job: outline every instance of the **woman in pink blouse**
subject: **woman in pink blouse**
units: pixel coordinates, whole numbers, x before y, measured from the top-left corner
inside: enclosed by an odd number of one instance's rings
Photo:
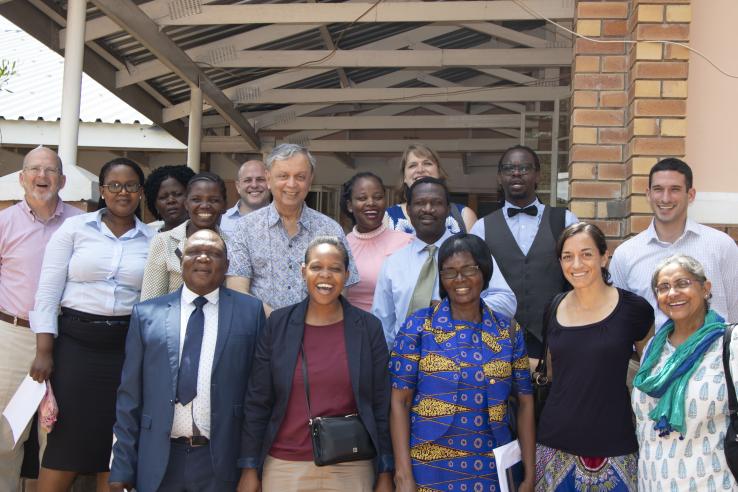
[[[386,207],[385,190],[381,178],[370,172],[360,172],[343,184],[340,204],[342,211],[354,222],[354,229],[346,236],[360,275],[360,281],[349,288],[347,292],[347,298],[354,305],[366,311],[370,311],[372,305],[377,278],[386,257],[409,243],[413,236],[403,232],[389,229],[383,222]]]

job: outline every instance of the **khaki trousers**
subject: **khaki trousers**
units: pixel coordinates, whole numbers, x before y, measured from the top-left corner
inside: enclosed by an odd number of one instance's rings
[[[358,461],[318,467],[313,462],[299,461],[286,461],[267,455],[263,469],[262,492],[371,492],[374,484],[374,467],[371,460]]]
[[[36,345],[35,334],[28,328],[17,326],[0,320],[0,411],[4,410],[22,381],[28,373],[35,356]],[[28,438],[30,423],[14,448],[12,432],[5,418],[0,415],[0,490],[4,492],[16,492],[20,490],[20,470],[23,459],[23,444]],[[46,439],[45,433],[39,428],[39,446],[42,454],[45,447]]]

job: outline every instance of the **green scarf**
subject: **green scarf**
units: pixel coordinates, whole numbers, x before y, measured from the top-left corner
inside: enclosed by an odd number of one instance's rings
[[[652,397],[659,399],[656,407],[649,413],[649,417],[656,422],[654,429],[659,431],[659,436],[665,436],[676,429],[683,437],[685,430],[685,393],[689,379],[701,362],[705,353],[712,345],[715,340],[721,338],[725,331],[724,319],[714,311],[709,310],[701,327],[676,349],[657,374],[651,374],[654,367],[659,360],[668,337],[674,330],[674,324],[672,320],[667,321],[655,335],[643,358],[642,363],[633,381],[635,387]]]

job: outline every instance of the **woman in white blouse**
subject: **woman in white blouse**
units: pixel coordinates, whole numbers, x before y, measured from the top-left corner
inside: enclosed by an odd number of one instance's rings
[[[138,300],[149,244],[153,231],[138,219],[144,176],[141,167],[124,157],[107,162],[102,168],[99,177],[101,196],[97,211],[72,217],[63,224],[52,237],[46,249],[34,309],[30,314],[31,329],[37,334],[37,353],[30,374],[37,382],[50,379],[59,407],[59,419],[48,439],[38,483],[38,492],[63,492],[69,489],[77,474],[97,473],[97,491],[106,491],[112,440],[112,428],[115,418],[115,401],[124,355],[125,339],[132,307]]]

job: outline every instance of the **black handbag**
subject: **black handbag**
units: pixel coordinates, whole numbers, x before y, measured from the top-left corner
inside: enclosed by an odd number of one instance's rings
[[[535,422],[538,423],[550,391],[551,386],[551,382],[548,376],[547,358],[548,352],[547,336],[548,328],[557,311],[559,305],[567,293],[563,292],[555,295],[544,316],[542,327],[542,344],[543,348],[542,355],[535,370],[531,376],[533,388]]]
[[[738,481],[738,402],[730,369],[730,344],[733,330],[736,324],[726,326],[723,342],[723,364],[728,395],[729,409],[729,422],[724,441],[724,450],[727,463],[732,474]]]
[[[301,345],[302,372],[306,395],[314,462],[318,466],[323,466],[346,462],[372,459],[377,455],[370,436],[358,414],[352,414],[343,416],[313,417],[310,402],[310,393],[307,369],[307,363],[303,346]]]

